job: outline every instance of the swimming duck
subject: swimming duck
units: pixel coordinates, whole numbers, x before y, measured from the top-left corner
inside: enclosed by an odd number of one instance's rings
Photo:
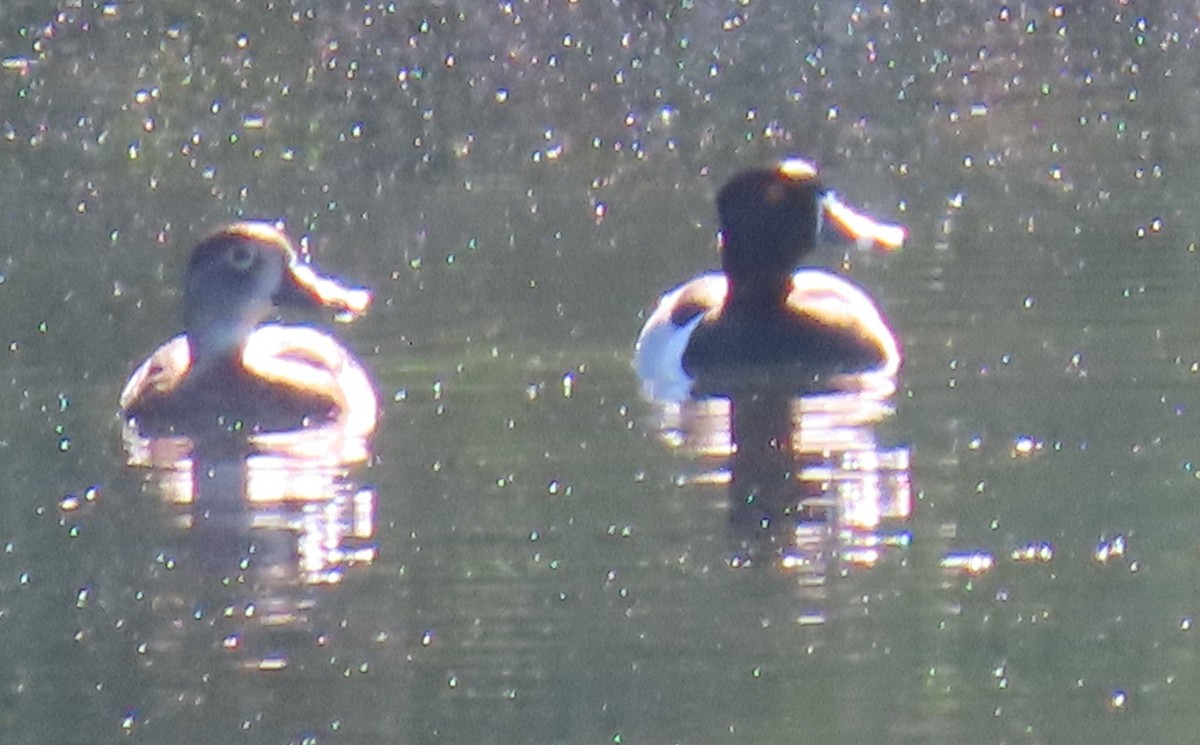
[[[377,412],[376,394],[364,367],[339,342],[315,328],[265,323],[277,306],[329,307],[354,318],[363,315],[371,302],[370,292],[319,275],[301,259],[290,237],[270,223],[246,221],[226,226],[201,241],[194,249],[186,269],[183,308],[184,332],[163,344],[135,370],[122,391],[119,402],[124,418],[142,433],[192,434],[198,431],[280,432],[333,423],[356,435],[367,435],[374,429]]]
[[[898,342],[876,304],[865,291],[841,276],[819,269],[795,267],[814,248],[821,228],[828,225],[847,238],[887,249],[898,248],[906,237],[903,227],[881,224],[851,209],[823,186],[813,164],[794,157],[771,169],[748,170],[732,178],[717,194],[722,272],[701,274],[665,294],[643,326],[635,346],[635,367],[651,399],[678,400],[750,370],[793,376],[799,392],[868,391],[890,396],[902,360]]]

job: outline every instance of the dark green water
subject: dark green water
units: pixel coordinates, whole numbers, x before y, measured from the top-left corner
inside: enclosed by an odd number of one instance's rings
[[[1084,8],[988,3],[551,2],[547,3],[86,2],[9,2],[0,8],[0,729],[3,743],[185,742],[190,743],[961,743],[1188,742],[1197,728],[1198,493],[1200,330],[1197,323],[1197,17],[1189,3],[1102,3]],[[709,464],[663,442],[628,362],[643,314],[660,292],[714,263],[712,193],[728,175],[797,152],[813,158],[846,199],[910,227],[909,246],[887,257],[826,252],[874,294],[899,332],[907,355],[892,413],[868,431],[878,449],[907,453],[914,511],[887,534],[906,537],[868,567],[827,541],[820,573],[750,562],[724,489],[697,477]],[[372,367],[385,405],[373,462],[350,476],[374,500],[367,561],[346,562],[338,585],[307,584],[285,560],[261,572],[238,566],[243,550],[185,529],[145,470],[125,467],[115,400],[132,366],[177,329],[178,279],[188,246],[207,229],[240,216],[286,219],[293,233],[309,233],[322,268],[376,291],[368,318],[332,329]],[[289,556],[292,531],[258,527],[258,551]],[[974,575],[953,566],[960,556],[991,557],[992,568]]]

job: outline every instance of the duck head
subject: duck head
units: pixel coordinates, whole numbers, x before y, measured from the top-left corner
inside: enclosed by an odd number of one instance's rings
[[[829,231],[840,238],[884,250],[898,249],[907,237],[904,227],[879,222],[847,205],[823,185],[816,167],[804,159],[790,157],[773,169],[754,169],[735,175],[717,194],[722,268],[732,284],[783,291],[788,278],[803,257],[816,247],[819,234]]]
[[[816,169],[805,161],[790,159],[775,169],[753,169],[735,176],[721,188],[717,196],[722,268],[732,283],[761,287],[786,283],[802,257],[815,246],[820,219],[820,200],[823,190]]]
[[[282,230],[267,222],[239,222],[223,228],[204,239],[193,251],[187,267],[183,302],[185,331],[190,344],[193,370],[229,363],[237,364],[244,344],[256,327],[271,317],[277,305],[315,309],[325,307],[356,317],[364,314],[372,299],[368,290],[346,287],[335,280],[319,275],[301,259],[293,242]]]

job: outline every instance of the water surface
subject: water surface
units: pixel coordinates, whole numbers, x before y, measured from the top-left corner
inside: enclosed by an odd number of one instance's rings
[[[142,741],[313,743],[476,742],[1184,742],[1196,727],[1196,534],[1197,282],[1195,12],[1189,4],[1073,6],[998,4],[580,2],[267,4],[12,2],[0,10],[1,411],[0,438],[0,728],[11,743]],[[790,154],[809,155],[846,199],[910,227],[909,246],[888,257],[831,249],[821,258],[872,291],[900,334],[907,357],[890,413],[869,428],[873,448],[905,453],[913,513],[894,527],[900,539],[867,565],[827,541],[819,580],[771,561],[744,561],[746,537],[731,524],[728,494],[689,450],[666,443],[628,363],[642,317],[659,293],[716,262],[711,196],[727,176]],[[326,324],[373,368],[385,406],[372,462],[348,477],[374,498],[362,559],[342,566],[338,583],[309,582],[285,559],[270,573],[246,556],[290,556],[297,530],[241,529],[206,536],[186,528],[149,473],[125,466],[115,399],[133,365],[177,330],[178,278],[188,246],[209,229],[237,217],[283,218],[329,272],[375,288],[373,313],[356,325]]]

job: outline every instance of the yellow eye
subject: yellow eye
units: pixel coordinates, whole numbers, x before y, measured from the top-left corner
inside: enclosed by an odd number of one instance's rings
[[[243,242],[239,242],[230,246],[226,253],[226,262],[232,268],[238,271],[246,271],[253,267],[257,258],[258,253],[253,244]]]

